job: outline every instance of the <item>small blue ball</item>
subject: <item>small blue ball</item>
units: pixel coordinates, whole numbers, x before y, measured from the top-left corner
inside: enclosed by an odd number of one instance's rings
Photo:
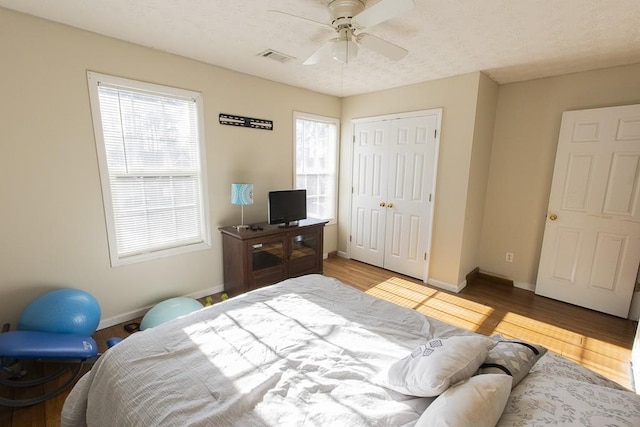
[[[81,290],[68,288],[56,290],[45,293],[34,300],[23,310],[18,322],[17,330],[47,332],[91,336],[97,329],[101,316],[101,311],[98,301],[89,293]]]
[[[107,343],[108,348],[110,348],[114,346],[123,340],[122,338],[118,337],[114,337],[107,339],[106,343]]]
[[[143,330],[157,326],[168,321],[201,309],[203,305],[195,299],[186,297],[176,297],[161,302],[150,309],[143,318],[140,325],[140,330]]]

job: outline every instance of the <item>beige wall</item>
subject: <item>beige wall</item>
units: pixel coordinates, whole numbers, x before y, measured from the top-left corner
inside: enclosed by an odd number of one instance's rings
[[[0,322],[15,322],[22,309],[44,290],[61,287],[76,287],[89,291],[99,299],[105,320],[119,318],[171,296],[201,293],[222,287],[222,265],[221,242],[217,227],[237,223],[240,215],[239,208],[230,204],[230,184],[234,181],[254,182],[255,204],[245,208],[245,222],[266,220],[266,193],[272,189],[292,188],[293,110],[340,118],[341,99],[260,79],[21,14],[0,8],[0,128],[2,132],[0,163]],[[204,94],[205,126],[209,197],[213,247],[209,250],[114,268],[110,267],[105,224],[86,76],[88,70],[198,91]],[[218,115],[222,112],[274,120],[274,132],[218,125]],[[337,226],[327,228],[326,251],[336,250]]]
[[[238,207],[229,204],[229,183],[244,180],[255,183],[256,204],[245,208],[246,223],[265,220],[267,190],[292,187],[292,114],[294,110],[342,118],[342,141],[351,141],[351,119],[443,107],[430,277],[438,282],[457,287],[473,267],[514,279],[519,286],[531,287],[535,280],[561,113],[566,110],[640,103],[640,64],[498,86],[480,72],[368,94],[340,99],[268,81],[16,13],[0,8],[0,75],[2,147],[0,159],[0,272],[0,322],[15,321],[23,306],[46,289],[65,286],[79,287],[95,294],[103,307],[103,319],[118,319],[170,296],[195,294],[221,288],[222,274],[220,239],[216,227],[239,221]],[[86,76],[88,70],[199,91],[204,94],[206,146],[213,243],[210,250],[115,268],[110,267]],[[324,251],[337,250],[348,255],[348,239],[351,168],[351,144],[342,144],[340,154],[339,225],[327,227]],[[274,132],[220,126],[216,120],[220,111],[274,120]],[[516,254],[511,265],[503,260],[506,251]]]
[[[475,121],[475,126],[470,158],[470,166],[466,208],[464,222],[464,238],[461,249],[461,259],[459,272],[460,280],[479,265],[479,251],[481,244],[481,238],[492,146],[498,91],[498,84],[481,72],[478,88],[478,97]]]
[[[561,118],[562,111],[640,103],[640,64],[631,65],[504,85],[499,87],[494,137],[480,251],[480,270],[512,278],[518,286],[533,289],[536,278]],[[515,253],[513,263],[505,263],[505,255],[507,251]]]
[[[443,108],[442,128],[440,141],[430,273],[430,279],[449,287],[457,287],[464,279],[464,275],[460,276],[465,228],[465,216],[467,208],[467,191],[469,184],[472,147],[474,140],[474,127],[478,98],[478,90],[481,80],[484,87],[488,84],[480,72],[465,75],[407,86],[379,92],[345,98],[343,102],[342,126],[342,141],[352,141],[351,119],[437,108]],[[348,255],[352,145],[343,143],[341,149],[338,249],[341,254]],[[477,137],[485,142],[486,135]],[[472,214],[481,216],[481,211]],[[491,91],[484,88],[483,93]]]
[[[437,107],[444,107],[430,278],[449,285],[458,285],[473,268],[512,279],[519,287],[534,289],[562,111],[640,103],[640,64],[636,64],[499,86],[481,72],[369,94],[345,98],[343,102],[343,141],[351,140],[350,119]],[[340,225],[338,235],[338,251],[348,255],[350,160],[351,148],[343,144],[341,155]],[[505,262],[505,252],[514,252],[514,263]]]

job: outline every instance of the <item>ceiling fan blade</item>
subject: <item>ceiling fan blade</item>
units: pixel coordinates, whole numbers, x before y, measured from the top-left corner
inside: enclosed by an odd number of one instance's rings
[[[403,58],[408,54],[407,50],[394,44],[367,33],[362,33],[357,37],[357,41],[364,47],[372,50],[392,60],[399,60]]]
[[[318,50],[317,50],[307,59],[303,63],[303,65],[313,65],[326,59],[330,59],[331,57],[332,46],[335,41],[335,38],[323,44]]]
[[[356,29],[363,29],[372,27],[380,23],[400,15],[412,9],[415,5],[414,0],[381,0],[380,2],[366,9],[352,18],[351,23]]]
[[[281,11],[277,10],[267,10],[268,13],[272,13],[284,15],[290,17],[291,17],[313,23],[314,24],[322,26],[334,31],[333,27],[327,23],[322,22],[313,20],[311,19],[296,15]]]

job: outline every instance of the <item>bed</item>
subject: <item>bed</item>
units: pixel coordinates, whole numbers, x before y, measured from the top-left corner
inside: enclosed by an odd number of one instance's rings
[[[598,374],[538,346],[477,335],[369,295],[322,275],[308,275],[259,289],[133,335],[108,350],[76,384],[65,401],[62,413],[62,426],[277,426],[372,426],[475,425],[526,426],[548,425],[640,426],[640,397]],[[531,364],[521,363],[521,372],[500,372],[500,362],[511,353],[531,354]],[[504,345],[519,347],[502,354],[495,350]]]

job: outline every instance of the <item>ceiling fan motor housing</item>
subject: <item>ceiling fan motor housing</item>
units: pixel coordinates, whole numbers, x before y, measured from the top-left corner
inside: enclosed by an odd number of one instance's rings
[[[328,5],[330,15],[332,20],[331,25],[337,30],[347,27],[351,27],[351,19],[365,9],[365,5],[363,1],[359,0],[333,0]]]

